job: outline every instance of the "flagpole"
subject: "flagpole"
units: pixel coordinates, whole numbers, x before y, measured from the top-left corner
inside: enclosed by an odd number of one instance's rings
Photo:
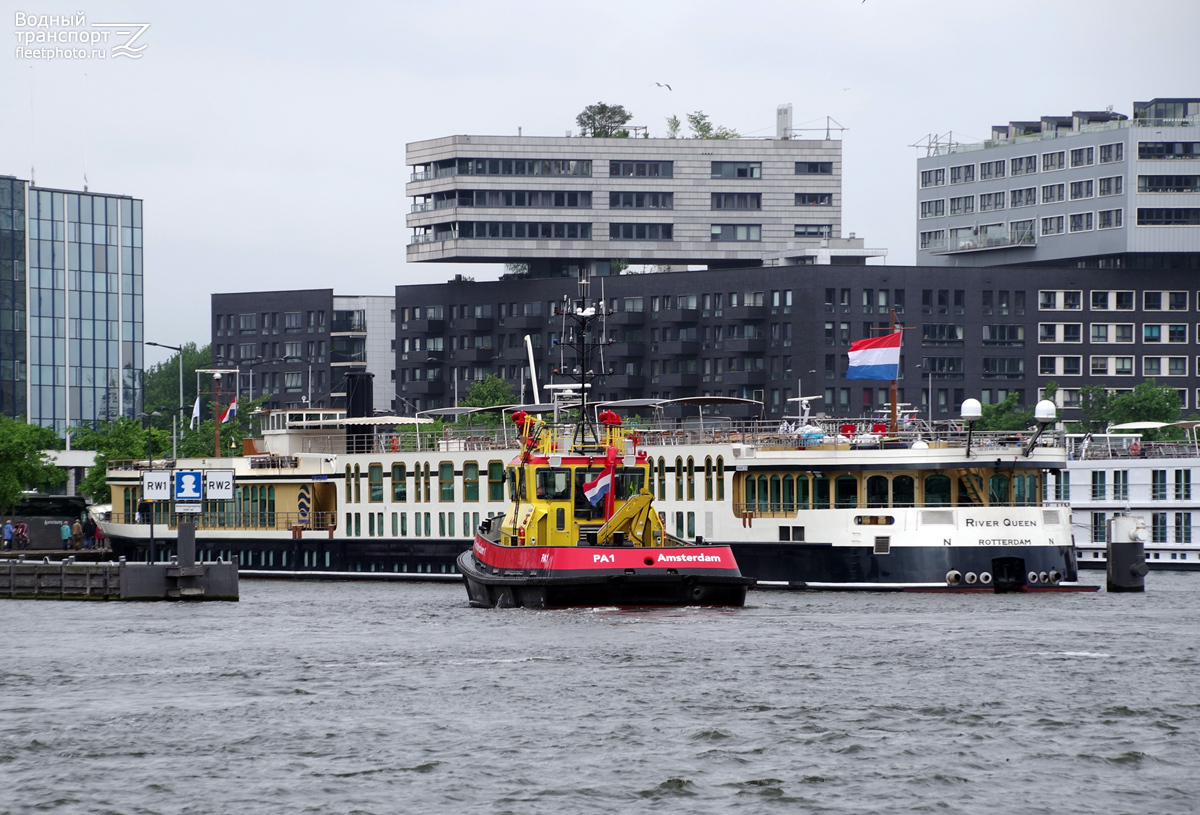
[[[898,432],[897,409],[897,379],[894,378],[891,383],[890,392],[890,418],[889,433],[894,436]],[[890,327],[893,333],[896,331],[896,313],[893,308],[890,313]],[[899,373],[899,366],[897,366],[897,378]],[[901,338],[901,348],[902,346],[902,336]]]

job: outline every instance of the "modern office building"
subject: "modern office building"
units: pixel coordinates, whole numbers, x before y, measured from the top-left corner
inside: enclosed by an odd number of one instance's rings
[[[863,415],[888,401],[889,384],[845,379],[849,343],[888,328],[892,310],[905,327],[899,400],[948,419],[967,396],[994,404],[1015,391],[1022,404],[1032,404],[1049,383],[1057,384],[1056,401],[1072,415],[1084,384],[1126,391],[1147,378],[1178,389],[1187,410],[1200,400],[1194,332],[1200,329],[1200,287],[1188,269],[1137,275],[1110,269],[1042,268],[848,267],[831,276],[818,267],[783,266],[619,276],[589,282],[592,297],[603,297],[612,313],[603,326],[610,343],[599,366],[610,374],[598,383],[595,395],[601,400],[719,395],[761,400],[768,418],[784,416],[791,396],[821,396],[821,410],[831,415]],[[499,376],[528,397],[524,335],[531,336],[540,384],[552,381],[562,326],[552,313],[562,298],[578,296],[578,281],[514,279],[479,283],[460,278],[446,283],[396,287],[396,372],[405,403],[396,410],[446,407],[489,373]],[[726,416],[758,411],[726,409]]]
[[[691,139],[487,136],[458,135],[407,144],[407,164],[411,166],[408,261],[523,264],[534,277],[607,275],[619,270],[620,264],[674,266],[749,267],[791,258],[790,262],[862,264],[882,252],[863,252],[861,241],[842,252],[836,241],[842,238],[841,141],[785,138],[706,140]]]
[[[1163,98],[1134,103],[1132,119],[1120,113],[1078,111],[1069,116],[1046,116],[1037,121],[1017,121],[993,128],[992,138],[981,144],[935,143],[918,163],[917,262],[921,265],[956,266],[1045,265],[1127,269],[1200,269],[1200,98]]]
[[[0,176],[0,412],[65,433],[67,428],[137,415],[142,409],[143,331],[143,270],[142,201],[127,196],[41,188],[12,176]]]
[[[251,399],[270,394],[266,408],[344,406],[346,372],[367,371],[376,374],[376,408],[383,410],[391,409],[393,392],[382,384],[390,382],[394,358],[394,297],[360,297],[338,296],[330,289],[286,291],[212,294],[212,345],[214,364],[239,369],[238,392]]]

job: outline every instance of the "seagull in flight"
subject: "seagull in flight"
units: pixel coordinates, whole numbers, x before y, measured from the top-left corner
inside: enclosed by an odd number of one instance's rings
[[[664,87],[669,91],[673,90],[672,89],[670,85],[665,83],[655,82],[653,84],[659,87]]]

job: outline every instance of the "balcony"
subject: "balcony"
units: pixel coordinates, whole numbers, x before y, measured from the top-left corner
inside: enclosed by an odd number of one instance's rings
[[[527,357],[526,349],[523,343],[516,347],[507,347],[496,351],[496,356],[506,361],[525,361]],[[544,357],[541,348],[535,346],[533,350],[535,361],[540,360]]]
[[[503,319],[503,326],[508,329],[518,330],[541,329],[545,323],[545,319],[541,314],[531,315],[525,315],[523,314],[510,316]]]
[[[440,335],[445,333],[445,321],[442,319],[414,319],[407,322],[402,325],[402,330],[418,334],[435,334]]]
[[[402,353],[400,356],[401,361],[410,362],[419,362],[423,363],[428,362],[444,362],[446,355],[444,351],[440,350],[433,351],[427,350],[418,350]]]
[[[646,383],[646,377],[639,375],[612,374],[604,378],[605,384],[610,388],[615,389],[636,391],[639,395],[644,391]]]
[[[642,311],[621,311],[608,316],[606,319],[607,324],[611,326],[640,326],[645,324],[646,313]]]
[[[411,394],[426,395],[440,395],[445,393],[445,382],[441,380],[433,380],[431,381],[412,381],[405,383],[402,388],[403,392]]]
[[[946,254],[963,253],[1008,248],[1036,248],[1036,238],[1028,233],[1014,236],[1010,235],[984,236],[971,236],[951,238],[944,241],[934,241],[927,248],[930,254]]]
[[[410,245],[414,245],[435,242],[439,242],[458,239],[458,230],[445,230],[443,231],[418,233],[410,236]]]
[[[665,309],[657,313],[656,317],[659,321],[676,324],[692,324],[697,323],[699,314],[698,309],[677,309]]]
[[[604,351],[605,355],[610,358],[633,359],[639,359],[645,356],[646,348],[645,343],[635,342],[616,342],[609,346]]]
[[[365,318],[361,316],[351,318],[339,318],[335,317],[331,322],[331,334],[336,335],[340,334],[344,335],[351,334],[366,334],[367,330]]]
[[[463,317],[455,320],[451,321],[451,327],[459,330],[480,332],[493,330],[495,322],[493,317]]]
[[[724,349],[731,352],[746,353],[761,353],[766,351],[766,340],[762,338],[745,337],[747,338],[728,338],[724,340]]]
[[[497,356],[496,351],[491,348],[481,348],[471,348],[459,349],[452,352],[452,358],[457,362],[489,362]]]
[[[697,373],[665,373],[652,377],[652,383],[664,387],[673,387],[696,388],[700,383],[700,375]]]
[[[724,380],[727,385],[738,386],[762,386],[766,384],[767,376],[765,371],[732,371],[724,373]]]
[[[663,341],[657,344],[657,352],[663,355],[672,356],[694,356],[699,353],[700,345],[698,341],[686,340],[677,340],[675,341]]]
[[[760,320],[766,318],[768,312],[766,305],[745,305],[734,307],[728,307],[724,309],[726,318],[736,320],[745,321]]]
[[[366,362],[366,355],[365,350],[357,350],[351,351],[332,349],[330,356],[331,364],[336,366],[341,365],[350,365],[365,366]]]

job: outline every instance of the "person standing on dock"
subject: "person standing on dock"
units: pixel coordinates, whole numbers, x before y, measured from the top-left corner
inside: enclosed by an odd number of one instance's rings
[[[97,524],[90,514],[84,519],[83,528],[84,548],[90,550],[95,547],[95,538],[97,530]]]
[[[3,529],[3,537],[4,541],[3,545],[5,550],[11,550],[12,546],[14,531],[13,521],[10,519],[5,522]]]
[[[69,549],[71,534],[71,526],[64,520],[60,527],[60,534],[62,542],[62,548],[64,551]]]
[[[78,550],[82,548],[84,537],[83,527],[79,519],[76,518],[71,528],[72,549]]]

